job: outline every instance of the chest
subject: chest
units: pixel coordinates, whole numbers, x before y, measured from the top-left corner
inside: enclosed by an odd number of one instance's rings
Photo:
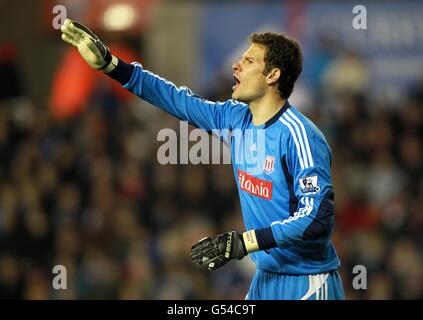
[[[253,195],[270,200],[272,196],[277,188],[286,184],[285,177],[282,166],[281,159],[285,150],[280,134],[277,130],[259,129],[246,129],[242,134],[232,139],[231,149],[232,155],[232,162],[234,170],[234,174],[239,188]]]

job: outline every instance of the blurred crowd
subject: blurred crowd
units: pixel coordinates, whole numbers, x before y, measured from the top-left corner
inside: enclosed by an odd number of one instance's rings
[[[203,237],[229,230],[244,231],[231,165],[160,165],[157,160],[157,132],[163,128],[179,128],[179,121],[136,100],[122,105],[103,91],[94,92],[85,112],[71,118],[58,120],[52,117],[47,108],[37,105],[15,87],[13,97],[1,94],[0,108],[0,298],[37,299],[244,299],[255,267],[248,258],[232,263],[213,273],[199,269],[190,261],[190,246]],[[423,212],[422,146],[423,122],[423,81],[414,83],[409,90],[408,98],[398,105],[376,104],[367,98],[366,86],[356,87],[357,79],[366,79],[364,62],[355,60],[357,74],[362,67],[363,73],[341,81],[342,59],[327,69],[313,95],[311,106],[305,112],[324,132],[332,148],[336,211],[334,241],[342,263],[341,271],[347,299],[423,299]],[[52,286],[54,265],[66,266],[67,290],[55,290]],[[367,268],[367,289],[355,290],[352,285],[354,276],[353,267],[361,264]],[[229,86],[222,92],[207,93],[209,98],[228,95]],[[348,59],[359,59],[349,55]]]

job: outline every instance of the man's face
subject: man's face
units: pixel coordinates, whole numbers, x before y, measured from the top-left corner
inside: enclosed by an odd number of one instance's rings
[[[234,71],[234,76],[236,83],[233,88],[232,98],[241,102],[249,103],[263,96],[266,90],[266,77],[263,73],[265,66],[264,60],[266,49],[263,45],[252,43],[248,50],[244,52],[241,59],[233,64],[232,67]]]

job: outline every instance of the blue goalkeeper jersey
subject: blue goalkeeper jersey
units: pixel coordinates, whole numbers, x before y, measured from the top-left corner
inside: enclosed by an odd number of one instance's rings
[[[331,239],[334,222],[334,196],[330,172],[331,158],[331,151],[325,138],[318,128],[307,118],[287,102],[276,115],[261,126],[255,126],[252,121],[252,115],[247,105],[238,101],[212,102],[195,95],[186,87],[177,87],[172,83],[146,70],[138,63],[129,64],[119,61],[118,68],[110,75],[122,83],[126,88],[144,100],[197,127],[218,135],[225,142],[230,144],[233,170],[239,193],[242,212],[246,230],[269,228],[278,247],[249,254],[258,269],[269,272],[289,274],[315,274],[328,272],[339,268],[340,262]]]

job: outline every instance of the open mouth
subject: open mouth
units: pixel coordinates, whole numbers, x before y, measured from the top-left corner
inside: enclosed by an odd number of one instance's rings
[[[236,89],[239,85],[240,84],[240,80],[234,75],[233,76],[235,80],[235,84],[232,88],[233,90],[237,90]]]

